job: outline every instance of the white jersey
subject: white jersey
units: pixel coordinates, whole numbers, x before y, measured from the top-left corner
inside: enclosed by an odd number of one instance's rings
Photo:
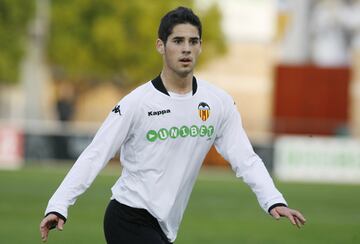
[[[240,116],[231,97],[223,91],[203,81],[192,80],[194,92],[193,96],[177,97],[169,96],[164,87],[159,76],[156,80],[147,82],[123,98],[108,116],[89,146],[85,149],[50,200],[45,213],[57,212],[67,217],[68,207],[76,202],[77,197],[89,187],[99,172],[116,153],[120,149],[121,161],[123,168],[121,176],[112,188],[112,198],[119,202],[132,207],[145,209],[157,219],[162,229],[170,241],[174,241],[192,190],[203,161],[213,143],[220,153],[231,165],[237,176],[243,179],[251,188],[256,195],[260,205],[266,211],[275,203],[286,203],[280,192],[276,189],[262,161],[254,152],[242,127]]]

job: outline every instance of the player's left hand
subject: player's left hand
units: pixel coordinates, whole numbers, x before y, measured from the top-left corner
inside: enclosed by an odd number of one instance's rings
[[[301,228],[301,226],[305,224],[306,220],[302,214],[298,211],[284,206],[280,206],[273,208],[270,212],[270,213],[274,218],[278,220],[281,217],[285,217],[289,219],[292,224],[298,226],[296,227]]]

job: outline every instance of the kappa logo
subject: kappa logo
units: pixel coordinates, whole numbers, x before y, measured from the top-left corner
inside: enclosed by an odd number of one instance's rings
[[[114,114],[119,113],[120,117],[122,114],[121,115],[120,105],[116,105],[113,109],[112,112],[116,113]]]
[[[210,114],[210,107],[207,103],[203,102],[201,102],[198,106],[198,110],[200,118],[204,121],[205,121],[209,118]]]
[[[153,111],[149,111],[148,114],[149,118],[151,116],[158,116],[166,114],[171,113],[171,110],[170,109],[166,109],[166,110]]]

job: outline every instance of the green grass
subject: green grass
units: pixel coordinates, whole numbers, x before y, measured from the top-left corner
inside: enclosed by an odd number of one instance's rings
[[[300,230],[294,227],[285,219],[276,221],[262,211],[258,205],[254,195],[241,180],[237,180],[232,172],[221,169],[202,170],[193,192],[179,232],[176,244],[198,244],[267,243],[284,243],[288,244],[303,243],[325,244],[338,243],[360,243],[360,185],[336,185],[288,183],[277,183],[278,187],[283,193],[292,207],[301,209],[308,221],[305,227]],[[19,243],[41,243],[38,227],[48,200],[63,178],[67,171],[68,167],[43,167],[35,166],[16,171],[0,171],[0,243],[8,244]],[[51,231],[48,243],[52,244],[59,243],[63,244],[80,243],[105,243],[102,230],[103,214],[111,195],[110,188],[117,178],[119,168],[113,167],[104,170],[85,194],[79,198],[76,204],[70,208],[69,219],[62,232],[56,231]]]

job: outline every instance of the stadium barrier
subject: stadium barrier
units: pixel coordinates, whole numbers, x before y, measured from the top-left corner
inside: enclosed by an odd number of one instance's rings
[[[90,143],[97,130],[100,126],[100,123],[69,122],[51,121],[27,121],[24,125],[24,157],[26,162],[31,161],[31,162],[42,161],[60,161],[58,162],[72,161],[76,160],[81,153]]]
[[[27,163],[35,163],[37,162],[42,164],[53,163],[73,162],[78,158],[81,153],[90,143],[101,123],[91,122],[87,123],[79,122],[43,121],[27,120],[29,121],[0,121],[0,168],[15,169],[19,168]],[[267,143],[253,143],[254,150],[263,160],[266,166],[271,173],[272,169],[274,148],[271,142]],[[223,157],[217,151],[213,146],[204,161],[204,166],[211,166],[230,167]]]
[[[280,180],[289,181],[339,183],[360,183],[360,140],[357,140],[345,137],[316,137],[294,136],[284,136],[278,138],[275,143],[274,173]]]
[[[81,153],[90,143],[97,130],[100,126],[100,123],[67,122],[53,121],[19,121],[11,124],[17,124],[12,128],[23,128],[21,129],[9,129],[10,127],[4,125],[4,123],[0,123],[0,130],[7,135],[6,138],[0,139],[1,147],[5,147],[3,141],[7,141],[6,148],[11,148],[16,151],[10,153],[3,150],[0,153],[0,161],[9,163],[9,159],[5,160],[4,155],[15,157],[11,163],[13,168],[20,167],[25,163],[41,162],[42,164],[50,162],[58,162],[75,161]],[[255,151],[263,160],[267,168],[271,171],[273,159],[273,146],[271,142],[267,143],[263,142],[259,144],[258,140],[253,146]],[[204,161],[204,166],[212,166],[229,167],[229,164],[219,155],[213,146]],[[13,139],[9,140],[11,134]]]
[[[73,161],[76,160],[81,153],[91,141],[93,136],[92,134],[57,135],[51,134],[32,134],[26,133],[24,143],[26,161],[42,161],[47,160],[60,162],[69,160]],[[269,171],[273,170],[272,169],[273,148],[272,145],[254,145],[254,149],[263,160]],[[216,150],[213,146],[204,161],[204,166],[210,166],[229,167],[228,163]]]
[[[17,127],[8,125],[4,125],[0,127],[0,169],[16,169],[20,168],[23,164],[24,155],[23,154],[23,131]]]

